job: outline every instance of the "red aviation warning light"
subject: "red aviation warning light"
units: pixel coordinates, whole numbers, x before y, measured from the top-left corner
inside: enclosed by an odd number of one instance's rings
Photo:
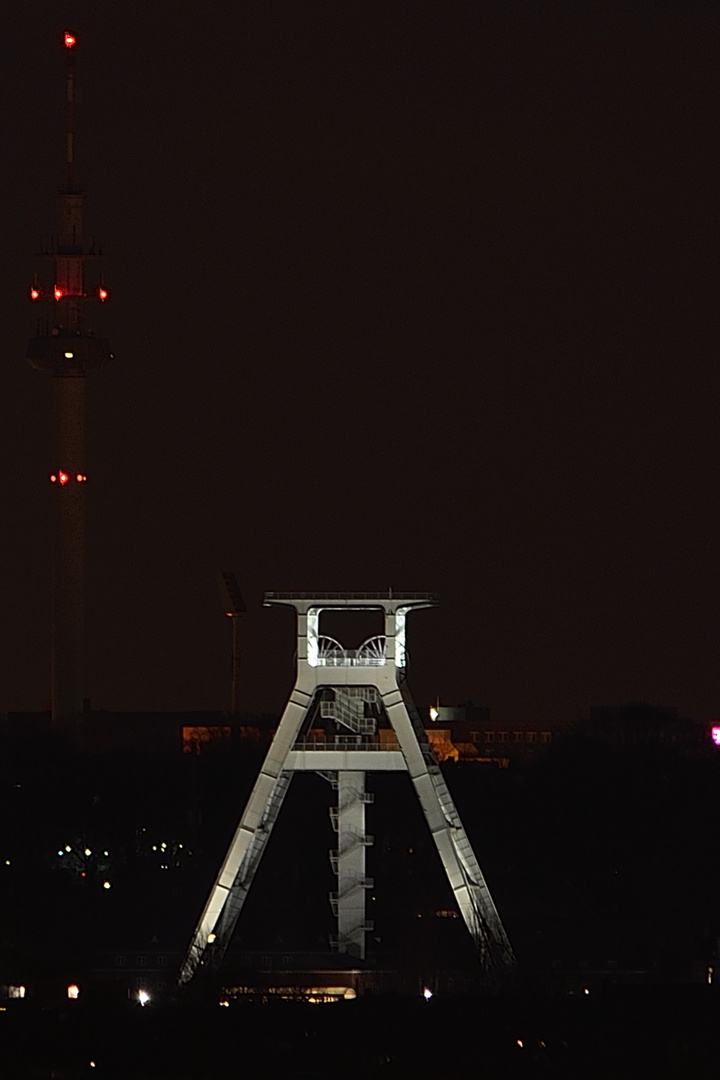
[[[40,297],[40,291],[38,287],[33,285],[30,288],[29,292],[31,301],[37,301]]]
[[[61,300],[65,294],[65,290],[56,284],[54,287],[54,298],[57,302]]]
[[[62,486],[67,485],[71,479],[70,475],[61,470],[59,470],[57,474],[50,474],[49,479],[52,484],[58,483]],[[87,482],[87,475],[82,473],[78,473],[74,476],[74,480],[78,483],[82,483]]]
[[[76,39],[75,36],[68,32],[65,32],[64,37],[64,43],[66,48],[70,49],[74,47],[76,43]]]
[[[101,302],[105,302],[109,296],[108,290],[103,286],[98,287],[98,297]]]

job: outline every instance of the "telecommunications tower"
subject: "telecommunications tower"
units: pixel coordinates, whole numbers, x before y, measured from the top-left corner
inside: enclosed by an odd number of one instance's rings
[[[406,616],[413,610],[435,605],[433,594],[363,593],[329,594],[265,593],[265,605],[293,606],[297,614],[297,669],[296,682],[237,829],[192,938],[179,975],[180,985],[219,968],[295,772],[313,771],[325,777],[337,793],[337,804],[329,811],[337,835],[337,847],[330,852],[331,865],[337,877],[337,889],[329,897],[337,922],[337,934],[332,943],[339,953],[364,960],[366,932],[373,927],[365,918],[365,891],[374,884],[366,875],[366,850],[373,840],[365,831],[365,806],[373,800],[364,783],[368,772],[408,772],[460,912],[479,955],[482,972],[488,985],[502,984],[515,967],[513,951],[479,865],[405,683],[406,655]],[[369,639],[357,650],[348,650],[335,640],[320,634],[320,614],[327,610],[380,610],[384,618],[384,634]],[[317,739],[318,723],[324,727],[322,738]]]
[[[83,710],[85,694],[84,655],[84,490],[86,482],[84,423],[85,381],[87,370],[104,365],[112,358],[109,341],[96,337],[84,322],[87,303],[108,301],[108,291],[99,272],[90,283],[89,265],[101,257],[92,244],[86,248],[83,238],[83,194],[74,176],[75,146],[74,118],[76,37],[66,31],[63,42],[66,59],[66,178],[60,190],[60,214],[59,233],[40,254],[53,267],[53,276],[37,274],[30,288],[30,300],[37,304],[46,301],[53,307],[50,320],[38,319],[37,334],[28,344],[27,359],[33,368],[50,373],[53,381],[54,413],[54,448],[49,478],[53,500],[52,711],[53,720],[77,719]]]

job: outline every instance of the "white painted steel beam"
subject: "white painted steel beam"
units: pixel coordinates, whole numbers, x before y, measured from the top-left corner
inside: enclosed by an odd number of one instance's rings
[[[402,772],[406,771],[405,760],[401,751],[377,751],[311,750],[293,750],[288,754],[287,765],[288,770],[321,772],[326,771],[352,771],[373,772],[389,771]]]
[[[338,773],[338,803],[337,812],[338,846],[334,867],[338,876],[337,899],[337,949],[339,953],[365,958],[365,935],[368,928],[365,913],[365,892],[367,885],[365,853],[370,840],[365,831],[365,772],[345,770]]]

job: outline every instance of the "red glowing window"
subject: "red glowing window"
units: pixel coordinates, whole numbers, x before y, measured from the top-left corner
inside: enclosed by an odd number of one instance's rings
[[[76,43],[76,37],[68,32],[66,32],[64,36],[64,43],[66,48],[72,48]]]
[[[40,296],[40,290],[34,286],[30,288],[30,297],[32,301],[38,300]]]
[[[65,292],[63,289],[56,284],[54,287],[54,297],[56,301],[60,301],[65,294]]]

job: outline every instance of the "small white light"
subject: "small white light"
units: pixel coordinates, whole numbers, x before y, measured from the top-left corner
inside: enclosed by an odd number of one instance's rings
[[[80,988],[75,984],[70,984],[67,989],[67,995],[68,999],[73,1000],[78,1000],[80,993]]]
[[[423,996],[428,1002],[433,996],[433,992],[427,987],[423,989]]]
[[[144,990],[138,990],[138,998],[140,1005],[144,1007],[149,1001],[150,997],[148,993]]]
[[[74,356],[73,352],[69,351],[66,351],[64,354],[65,358],[72,359]]]
[[[430,707],[429,712],[430,717],[431,721],[436,721],[439,715],[438,709],[434,707]]]
[[[103,888],[108,891],[111,887],[111,884],[108,880],[103,883]]]
[[[216,938],[216,933],[212,932],[208,934],[207,939],[208,944],[211,944],[215,942]]]
[[[65,851],[69,853],[72,850],[70,845],[66,845],[65,850]]]
[[[91,849],[87,848],[85,848],[84,853],[86,856],[90,856],[93,854],[92,853]]]

